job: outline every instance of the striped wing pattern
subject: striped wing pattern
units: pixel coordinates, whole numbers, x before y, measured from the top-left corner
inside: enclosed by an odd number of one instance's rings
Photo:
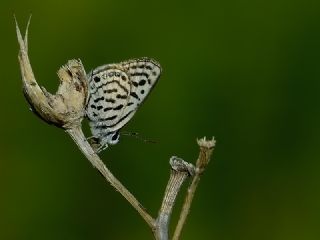
[[[142,58],[125,61],[118,64],[109,64],[101,66],[95,69],[88,75],[90,96],[89,97],[86,114],[89,120],[89,124],[94,138],[96,138],[102,149],[106,148],[109,144],[114,144],[118,142],[118,132],[134,115],[138,108],[148,95],[159,79],[161,72],[161,67],[156,61],[148,58]]]

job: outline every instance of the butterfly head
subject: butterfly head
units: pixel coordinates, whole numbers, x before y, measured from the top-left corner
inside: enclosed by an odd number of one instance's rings
[[[88,139],[89,143],[96,153],[98,153],[102,151],[108,147],[110,145],[114,145],[118,143],[119,141],[120,136],[119,131],[115,131],[117,132],[110,132],[107,134],[106,135],[97,137],[93,136],[89,138]]]

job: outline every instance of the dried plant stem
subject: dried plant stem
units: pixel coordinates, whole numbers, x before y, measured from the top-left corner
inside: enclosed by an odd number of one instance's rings
[[[89,143],[87,141],[80,127],[72,129],[65,130],[72,138],[89,161],[103,176],[128,202],[132,205],[146,222],[149,226],[149,227],[153,229],[155,225],[155,221],[147,212],[142,206],[139,202],[121,183],[111,172],[105,165],[99,157],[93,150]]]
[[[197,141],[200,148],[200,151],[198,159],[196,165],[196,170],[191,183],[188,189],[180,215],[174,234],[172,240],[176,240],[180,239],[180,234],[181,236],[182,229],[186,221],[188,215],[190,211],[191,204],[201,176],[209,162],[213,149],[215,145],[215,141],[213,138],[211,141],[207,141],[206,138],[203,138]]]
[[[172,240],[177,240],[180,238],[181,232],[186,220],[190,210],[191,205],[197,186],[199,182],[200,178],[198,174],[196,174],[193,179],[192,182],[188,188],[188,190],[182,209],[174,234]]]
[[[190,208],[200,177],[209,162],[212,151],[215,144],[214,139],[208,141],[204,138],[197,141],[200,148],[200,153],[195,167],[191,164],[184,161],[176,157],[170,158],[171,172],[160,210],[156,219],[153,218],[139,202],[111,172],[106,166],[89,144],[81,129],[81,123],[85,115],[85,109],[89,94],[88,91],[88,82],[84,68],[80,60],[70,60],[58,70],[58,75],[60,79],[60,84],[56,94],[51,94],[46,91],[44,87],[39,86],[34,76],[28,55],[28,27],[30,22],[30,18],[23,38],[17,23],[16,26],[17,37],[20,48],[19,55],[18,54],[22,78],[24,94],[34,113],[47,123],[52,124],[65,130],[71,137],[88,160],[102,175],[137,211],[146,222],[151,229],[156,240],[169,240],[169,235],[168,231],[172,211],[178,193],[183,183],[188,176],[194,176],[190,185],[185,199],[180,217],[172,239],[177,240],[180,238],[181,232],[189,212]]]
[[[168,240],[169,233],[168,232],[169,226],[172,210],[174,206],[176,198],[183,183],[187,177],[193,175],[195,170],[194,166],[192,164],[188,163],[174,156],[170,158],[171,172],[170,176],[165,192],[161,207],[159,211],[158,217],[156,221],[156,225],[154,231],[155,239],[160,240]]]

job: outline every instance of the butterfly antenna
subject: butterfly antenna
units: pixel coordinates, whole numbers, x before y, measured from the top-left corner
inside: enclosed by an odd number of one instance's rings
[[[153,140],[147,139],[139,135],[139,133],[135,132],[131,132],[123,131],[122,130],[121,135],[133,137],[146,143],[157,143],[157,142]]]

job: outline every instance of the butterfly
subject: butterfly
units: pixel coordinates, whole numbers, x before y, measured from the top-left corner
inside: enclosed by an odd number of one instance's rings
[[[86,109],[86,116],[89,121],[89,125],[92,133],[91,144],[97,153],[105,149],[110,145],[113,145],[119,142],[119,131],[134,115],[139,107],[143,102],[156,84],[161,74],[161,67],[159,63],[152,59],[148,58],[143,58],[139,59],[133,59],[116,64],[109,64],[98,67],[91,71],[86,78],[89,80],[89,97]]]

